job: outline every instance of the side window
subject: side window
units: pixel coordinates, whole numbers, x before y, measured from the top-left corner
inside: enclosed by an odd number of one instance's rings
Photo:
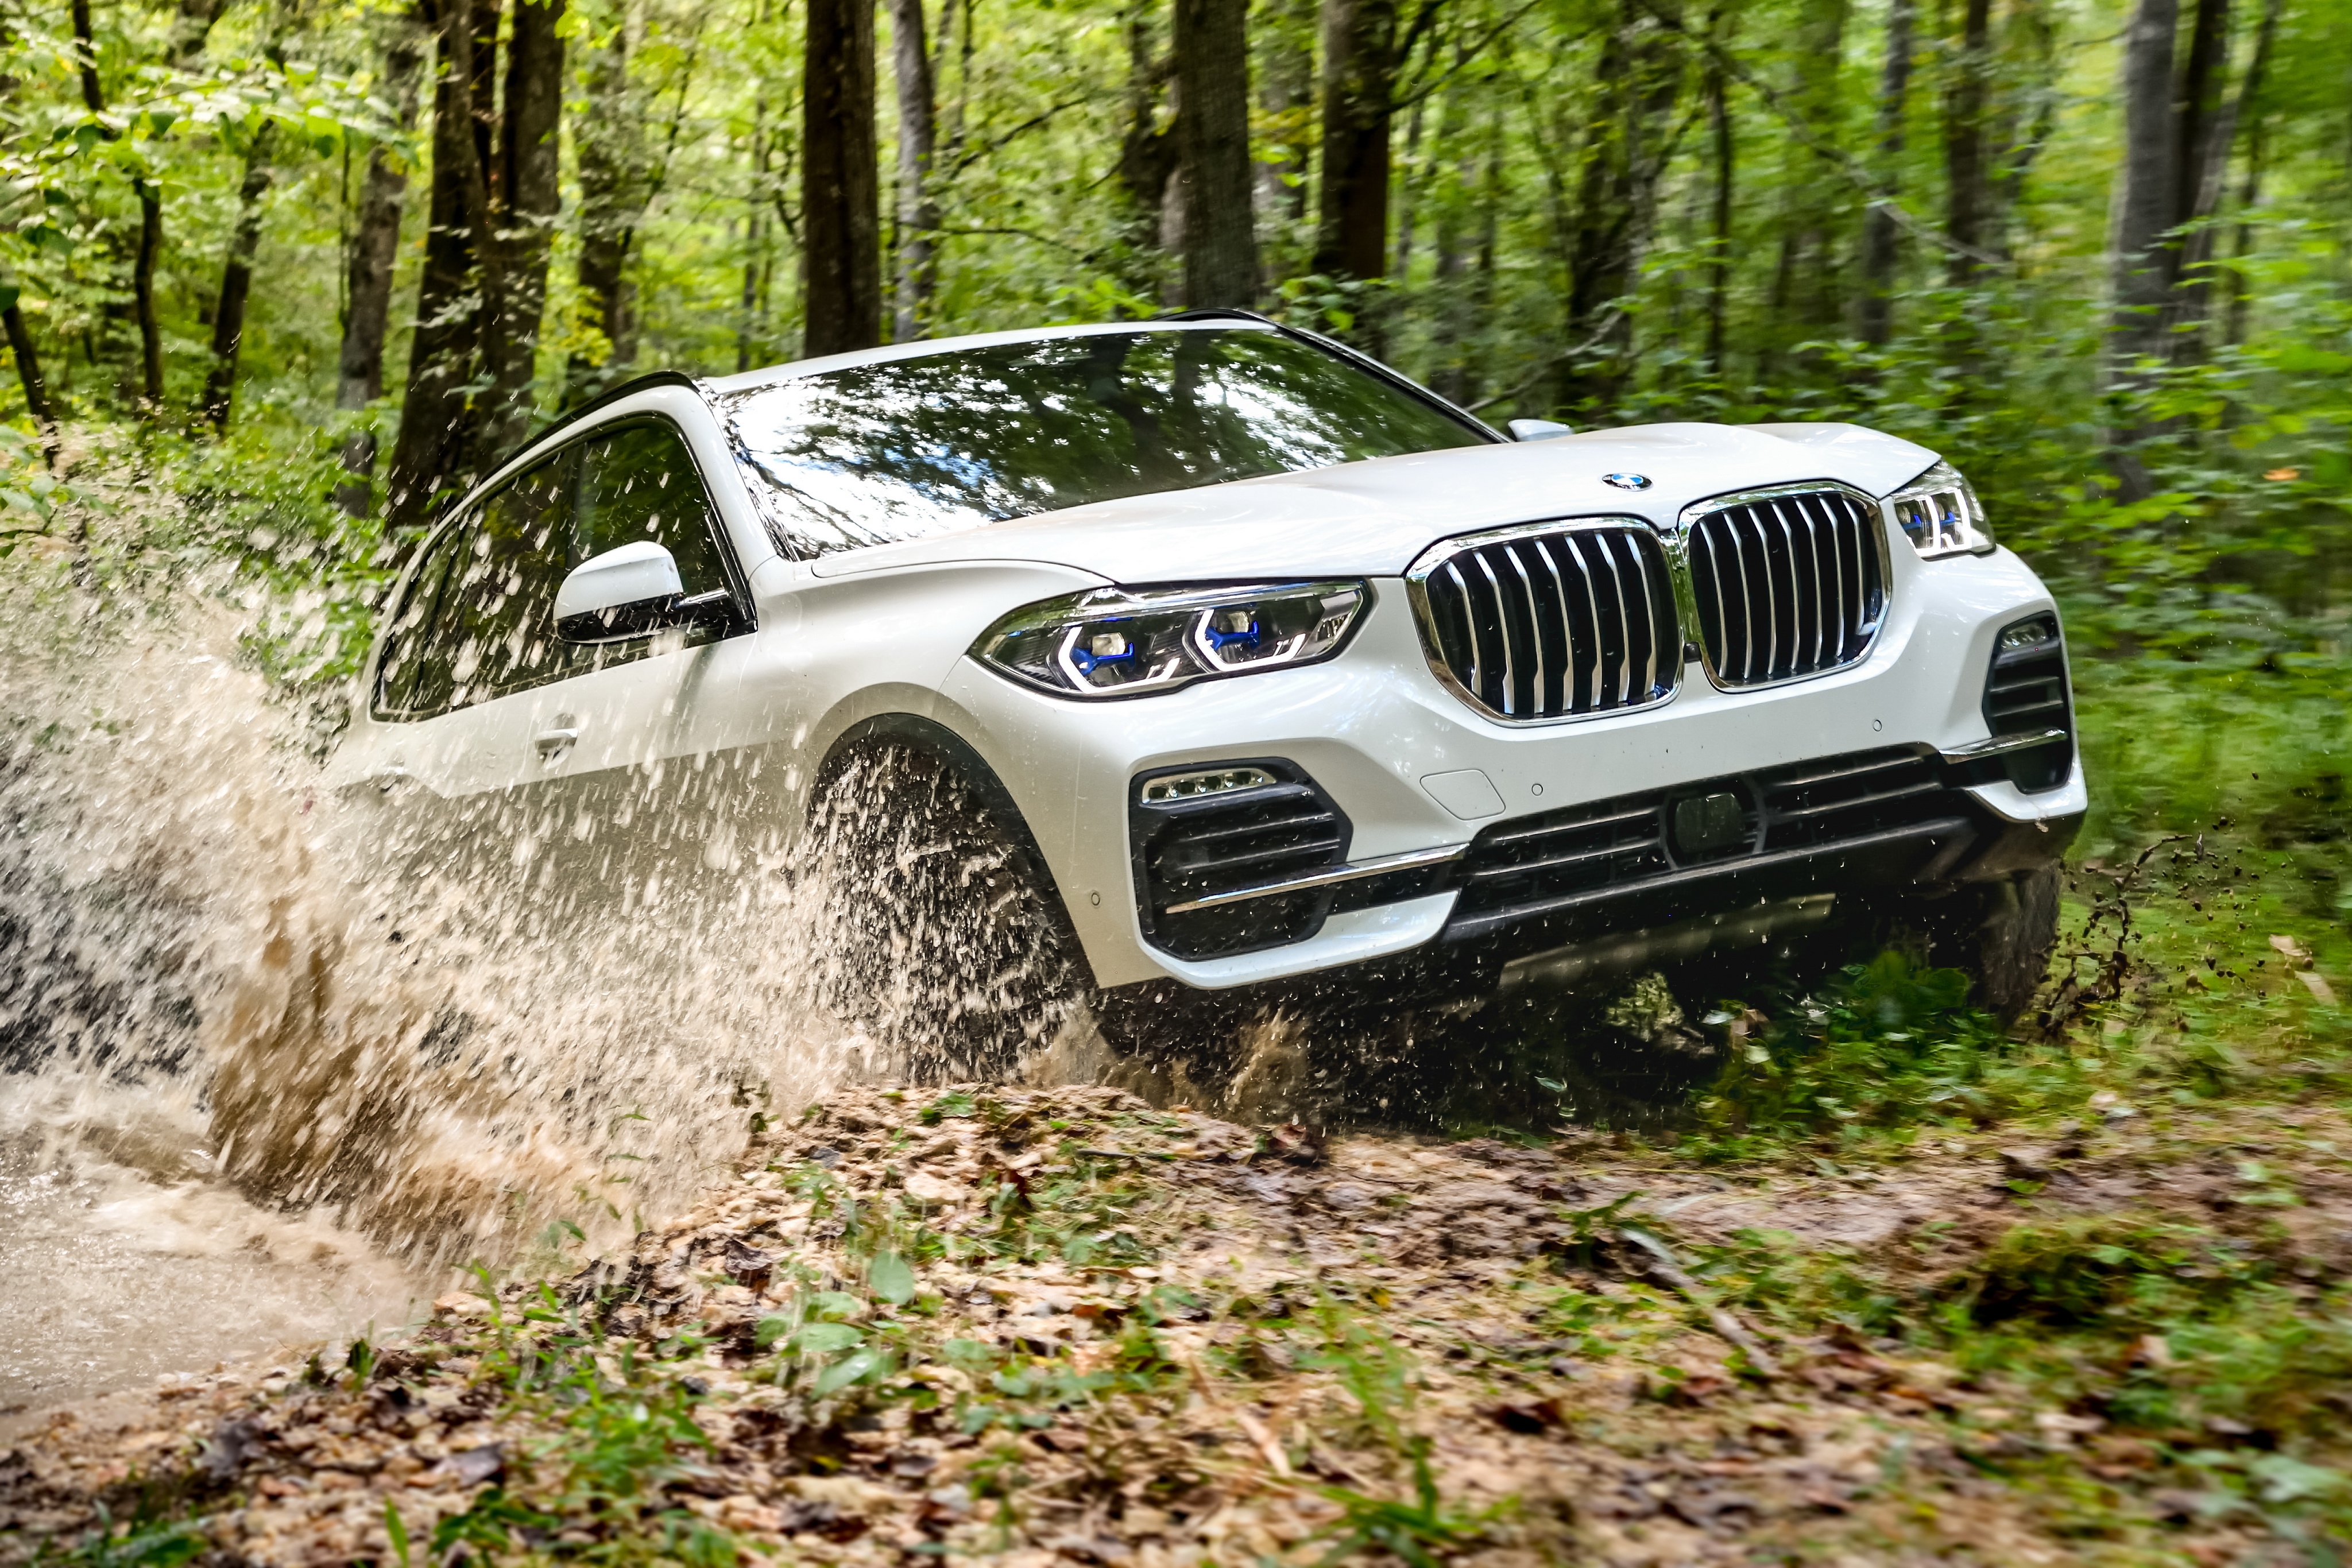
[[[714,537],[715,522],[702,484],[681,433],[665,422],[625,425],[611,435],[588,441],[572,449],[579,460],[571,545],[571,566],[629,542],[650,540],[667,548],[675,560],[688,598],[728,589]]]
[[[421,718],[576,674],[709,640],[719,632],[703,625],[608,644],[572,645],[556,636],[552,607],[562,580],[573,566],[621,545],[650,538],[672,551],[686,597],[727,592],[729,586],[715,536],[716,521],[682,434],[667,423],[635,423],[566,447],[494,492],[435,546],[389,629],[377,689],[376,713],[387,718]]]
[[[459,552],[436,618],[436,655],[446,654],[454,685],[450,706],[462,706],[543,683],[565,674],[570,650],[554,634],[552,607],[566,565],[562,533],[571,455],[567,450],[527,471],[485,499],[467,548]]]
[[[454,559],[473,531],[469,519],[444,532],[431,546],[431,552],[410,580],[407,593],[389,624],[378,670],[373,711],[380,717],[394,719],[428,717],[447,706],[450,685],[447,658],[435,658],[436,611]]]

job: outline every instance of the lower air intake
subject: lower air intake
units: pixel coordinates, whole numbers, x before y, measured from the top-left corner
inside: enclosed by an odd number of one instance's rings
[[[2062,631],[2054,615],[2044,613],[2009,625],[2000,633],[1987,677],[1982,711],[1993,737],[2001,737],[2063,730],[2068,739],[2010,756],[2007,765],[2008,777],[2022,789],[2032,791],[2056,787],[2071,775],[2074,754],[2070,692]]]
[[[1137,779],[1130,803],[1130,826],[1142,929],[1150,945],[1178,958],[1201,959],[1255,951],[1305,939],[1319,930],[1334,899],[1330,888],[1270,895],[1199,910],[1181,907],[1202,898],[1332,865],[1344,860],[1352,827],[1333,801],[1292,763],[1265,760],[1227,767],[1228,774],[1258,773],[1265,781],[1204,794],[1171,796],[1153,789],[1154,778]]]

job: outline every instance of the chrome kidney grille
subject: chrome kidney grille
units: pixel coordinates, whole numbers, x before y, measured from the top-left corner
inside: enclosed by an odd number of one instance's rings
[[[1674,695],[1682,664],[1682,637],[1669,562],[1653,528],[1635,519],[1586,520],[1512,528],[1442,542],[1415,563],[1407,579],[1433,670],[1455,693],[1487,716],[1508,722],[1533,723],[1630,711]]]
[[[1700,638],[1711,676],[1722,687],[1760,686],[1824,674],[1856,662],[1866,653],[1883,620],[1887,601],[1884,528],[1877,505],[1856,491],[1815,485],[1752,492],[1704,503],[1684,513],[1688,566]]]

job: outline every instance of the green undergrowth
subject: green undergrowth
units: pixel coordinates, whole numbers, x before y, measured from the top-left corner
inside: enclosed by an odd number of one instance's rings
[[[2352,1407],[2352,1285],[2308,1278],[2283,1238],[2237,1234],[2155,1213],[2028,1217],[1956,1265],[1934,1229],[1874,1256],[1800,1249],[1787,1236],[1747,1231],[1731,1246],[1697,1249],[1696,1270],[1723,1302],[1785,1333],[1842,1337],[1942,1362],[1966,1385],[2001,1402],[1954,1418],[1957,1449],[1982,1471],[2065,1492],[2102,1454],[2145,1476],[2204,1489],[2204,1515],[2257,1514],[2291,1537],[2307,1524],[2338,1535],[2352,1531],[2352,1448],[2344,1435]]]

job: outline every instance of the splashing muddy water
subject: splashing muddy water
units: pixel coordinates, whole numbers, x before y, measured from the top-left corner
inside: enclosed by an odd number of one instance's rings
[[[45,573],[17,572],[0,588],[0,1410],[16,1410],[408,1319],[469,1261],[510,1268],[605,1245],[681,1202],[765,1115],[889,1067],[866,1040],[808,1001],[824,945],[810,939],[810,884],[770,867],[613,919],[539,920],[515,884],[430,873],[371,815],[329,791],[302,721],[240,653],[255,615],[217,592],[184,589],[150,602],[97,604]]]

